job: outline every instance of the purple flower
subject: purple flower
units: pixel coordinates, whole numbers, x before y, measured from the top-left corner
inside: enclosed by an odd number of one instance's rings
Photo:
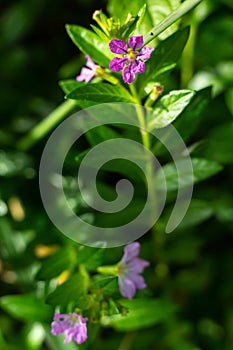
[[[145,69],[145,65],[144,61],[149,60],[151,53],[154,49],[152,47],[146,46],[141,49],[141,51],[135,51],[142,47],[143,43],[143,36],[131,36],[128,41],[128,46],[125,41],[118,39],[112,39],[109,44],[110,51],[114,53],[123,55],[123,58],[117,57],[113,58],[110,63],[110,69],[115,72],[119,72],[119,71],[123,70],[122,74],[123,80],[129,84],[135,79],[135,73],[144,73]]]
[[[86,55],[85,58],[87,59],[86,66],[87,67],[83,67],[81,71],[79,76],[76,77],[76,80],[80,82],[83,81],[84,81],[87,83],[93,79],[95,75],[96,76],[102,76],[105,74],[104,69],[94,63],[90,57]]]
[[[140,247],[140,245],[137,241],[128,245],[124,249],[124,254],[118,266],[118,271],[119,279],[118,279],[120,291],[123,297],[130,299],[135,295],[137,289],[145,289],[146,285],[143,277],[139,274],[143,272],[144,268],[148,266],[149,262],[145,260],[138,258]]]
[[[55,312],[53,321],[51,325],[51,333],[56,336],[56,335],[60,335],[61,333],[65,333],[65,338],[64,342],[65,344],[70,342],[73,338],[76,343],[79,344],[83,343],[87,338],[87,331],[86,322],[88,319],[82,317],[76,313],[60,314],[59,314]]]

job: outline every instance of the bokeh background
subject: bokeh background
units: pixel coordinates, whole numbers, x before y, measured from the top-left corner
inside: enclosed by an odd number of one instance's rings
[[[110,349],[205,350],[232,350],[233,346],[233,212],[233,192],[232,188],[233,166],[233,8],[231,0],[204,0],[202,6],[191,15],[184,17],[183,22],[191,25],[192,35],[178,68],[169,78],[167,84],[173,88],[186,87],[198,89],[213,85],[212,99],[203,111],[199,129],[192,137],[192,143],[201,142],[195,154],[220,162],[225,169],[212,179],[205,181],[195,189],[194,196],[202,200],[195,202],[186,225],[168,238],[161,234],[156,237],[154,249],[145,240],[144,255],[152,262],[153,268],[148,276],[149,284],[155,295],[171,296],[180,307],[180,314],[151,329],[147,329],[135,334],[126,335],[108,328],[100,332],[95,344],[86,349]],[[38,186],[38,166],[46,138],[42,139],[35,145],[25,152],[19,149],[19,140],[64,100],[64,94],[57,83],[60,79],[73,78],[78,74],[83,63],[83,56],[69,39],[65,30],[65,23],[78,24],[87,27],[93,22],[92,13],[97,9],[106,10],[107,2],[90,0],[24,0],[18,1],[0,0],[0,33],[0,116],[1,120],[0,141],[0,296],[29,293],[35,289],[35,274],[40,266],[40,258],[45,254],[44,245],[60,244],[64,246],[69,244],[50,223],[44,211],[40,198]],[[10,306],[2,305],[0,312],[0,350],[76,349],[69,345],[63,348],[49,338],[49,325],[46,341],[39,323],[28,321]]]

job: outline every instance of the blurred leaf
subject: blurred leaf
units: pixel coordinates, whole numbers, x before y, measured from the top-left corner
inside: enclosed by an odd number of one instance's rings
[[[67,305],[72,301],[77,301],[80,296],[85,295],[87,291],[88,278],[85,274],[81,274],[80,272],[75,274],[71,277],[64,283],[56,288],[54,292],[50,293],[46,299],[46,302],[51,305]]]
[[[30,157],[24,153],[20,152],[7,152],[7,153],[2,150],[0,150],[0,176],[7,177],[9,177],[17,175],[23,175],[27,174],[27,170],[32,166],[32,163]]]
[[[192,200],[189,207],[187,212],[183,219],[179,225],[179,229],[182,229],[191,226],[197,225],[211,217],[214,213],[214,211],[210,203],[206,201],[196,199],[192,199]]]
[[[173,122],[188,105],[193,97],[194,95],[194,91],[186,90],[174,90],[167,95],[163,96],[158,102],[151,112],[149,109],[147,116],[147,126],[150,131],[154,129],[162,128],[168,125]]]
[[[95,288],[99,288],[103,289],[103,293],[107,295],[111,295],[114,293],[119,291],[118,282],[118,278],[115,276],[108,276],[96,275],[93,279],[93,287]]]
[[[151,57],[146,63],[146,70],[144,74],[138,77],[136,84],[140,92],[141,93],[146,85],[151,81],[158,79],[159,75],[163,73],[168,70],[175,68],[174,64],[176,64],[181,55],[189,36],[190,29],[187,27],[184,28],[179,30],[172,35],[167,38],[159,43],[152,53]]]
[[[36,278],[39,280],[49,280],[60,275],[64,270],[68,270],[72,268],[76,261],[76,259],[75,252],[70,248],[66,247],[61,249],[57,252],[52,255],[41,262],[41,267],[39,271],[37,273]]]
[[[224,124],[219,126],[215,128],[211,131],[207,140],[205,144],[204,145],[204,156],[210,159],[226,164],[231,164],[233,161],[233,123],[226,123]]]
[[[135,299],[131,300],[120,300],[120,304],[129,310],[126,316],[119,315],[115,315],[108,317],[104,317],[102,320],[102,324],[107,326],[111,326],[116,329],[122,331],[127,331],[140,329],[148,327],[160,323],[164,321],[168,318],[174,313],[176,309],[175,305],[168,301],[160,299]]]
[[[109,48],[107,43],[102,41],[96,34],[86,28],[75,25],[66,25],[67,32],[72,40],[79,49],[85,54],[91,57],[94,62],[104,67],[109,67],[110,60],[113,56]]]
[[[76,89],[67,95],[67,98],[71,99],[80,100],[88,100],[95,101],[99,103],[118,102],[134,102],[134,100],[126,89],[120,86],[114,86],[109,84],[103,83],[95,83],[97,84],[86,85],[82,87]]]
[[[201,113],[211,98],[211,88],[209,87],[202,90],[196,92],[193,98],[187,107],[182,113],[179,117],[179,118],[175,120],[174,125],[177,130],[184,141],[185,140],[186,140],[195,132],[199,125],[202,117],[202,113]]]
[[[183,159],[176,161],[176,164],[172,163],[169,163],[162,167],[158,172],[155,179],[157,188],[159,188],[161,182],[162,184],[162,173],[164,173],[167,189],[168,191],[175,190],[179,187],[180,188],[191,185],[192,183],[196,183],[204,180],[220,172],[223,168],[219,163],[212,161],[204,159],[196,158],[191,159],[192,163],[193,171],[193,176],[190,176],[190,171],[186,172],[185,159]],[[180,177],[178,177],[177,168],[178,164],[180,169],[182,169],[180,173]],[[178,181],[179,178],[179,183]]]
[[[43,301],[30,294],[26,294],[22,295],[12,295],[4,296],[0,298],[0,305],[3,310],[7,312],[13,317],[20,320],[31,321],[36,321],[45,322],[53,317],[53,308],[47,305],[45,305]]]
[[[77,263],[80,264],[84,264],[86,269],[89,270],[94,270],[99,266],[101,265],[104,257],[105,251],[104,249],[98,249],[90,247],[85,246],[81,246],[77,254]]]
[[[113,139],[111,138],[116,138],[120,137],[120,134],[119,134],[113,129],[107,126],[103,125],[99,126],[101,127],[97,127],[92,130],[88,131],[85,135],[91,146],[94,146],[106,140]],[[87,120],[83,120],[83,124],[85,125],[85,121]]]

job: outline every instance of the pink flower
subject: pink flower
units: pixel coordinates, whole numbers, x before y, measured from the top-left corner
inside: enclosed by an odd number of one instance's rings
[[[118,57],[113,58],[110,63],[110,69],[115,72],[120,72],[118,71],[123,70],[122,74],[123,80],[129,84],[135,79],[135,73],[144,73],[145,69],[145,65],[144,61],[148,60],[151,54],[154,49],[152,47],[146,46],[141,49],[141,51],[136,51],[143,46],[143,36],[131,36],[128,41],[128,45],[125,41],[118,39],[112,39],[109,44],[109,47],[112,53],[121,54],[124,56],[122,58]]]
[[[149,266],[149,262],[145,260],[138,258],[140,247],[140,245],[137,241],[128,245],[124,249],[124,254],[118,266],[118,271],[119,279],[118,279],[120,291],[123,297],[130,299],[135,295],[137,289],[145,289],[146,285],[144,280],[140,273],[142,273],[145,267]]]
[[[76,343],[79,344],[83,343],[87,338],[87,331],[86,322],[88,319],[82,317],[76,313],[60,314],[59,314],[55,312],[53,321],[51,325],[51,333],[56,336],[61,334],[64,333],[66,337],[65,338],[64,342],[65,344],[70,342],[73,338]]]
[[[85,58],[87,59],[86,66],[87,67],[83,67],[79,76],[76,77],[76,80],[80,82],[83,81],[85,81],[87,84],[90,80],[94,79],[93,78],[96,74],[96,68],[99,67],[99,66],[94,63],[90,57],[86,55]]]

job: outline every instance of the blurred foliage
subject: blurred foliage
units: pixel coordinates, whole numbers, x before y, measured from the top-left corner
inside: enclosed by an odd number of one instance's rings
[[[174,124],[189,146],[195,161],[198,177],[204,181],[195,186],[192,202],[182,224],[170,235],[164,234],[164,228],[171,209],[169,203],[155,230],[141,239],[143,257],[152,263],[144,274],[149,288],[137,294],[139,299],[119,301],[119,305],[113,302],[112,295],[118,300],[120,296],[113,278],[93,281],[92,290],[103,290],[107,295],[109,314],[91,316],[98,318],[103,315],[101,331],[95,322],[90,325],[88,342],[78,348],[87,350],[144,349],[171,350],[233,350],[233,281],[232,277],[233,257],[232,251],[233,237],[233,197],[232,188],[233,166],[233,25],[232,2],[228,0],[204,0],[196,9],[182,20],[182,25],[191,24],[191,32],[181,60],[174,71],[161,74],[160,81],[165,87],[165,93],[176,88],[199,90],[191,104]],[[75,77],[84,63],[83,57],[67,36],[65,24],[76,23],[89,29],[93,12],[98,9],[107,9],[112,16],[117,1],[100,1],[88,0],[58,1],[32,0],[10,1],[2,0],[0,22],[0,74],[1,78],[0,105],[1,124],[0,137],[0,291],[0,350],[71,350],[78,349],[73,343],[63,345],[63,338],[51,336],[50,329],[54,305],[60,304],[62,308],[68,302],[76,302],[80,309],[88,310],[90,304],[100,306],[105,311],[105,302],[97,292],[93,301],[87,293],[88,276],[84,270],[74,271],[77,264],[84,265],[90,273],[100,264],[112,264],[120,259],[122,248],[102,250],[79,246],[61,234],[50,222],[41,203],[38,186],[38,168],[45,141],[41,140],[27,151],[22,151],[19,146],[19,140],[63,100],[63,93],[58,84],[59,80]],[[172,165],[168,164],[166,170],[170,180],[168,202],[172,200],[176,186],[176,176]],[[64,182],[71,199],[73,195],[73,178],[66,176]],[[146,13],[146,28],[157,22],[162,16],[151,17]],[[73,90],[74,79],[61,84],[67,94]],[[132,4],[132,10],[137,12],[145,1]],[[102,189],[106,196],[113,196],[106,184]],[[124,318],[118,313],[124,310],[133,311]],[[106,129],[105,134],[118,135],[116,130]],[[99,142],[100,134],[97,141],[89,134],[89,142],[95,144]],[[67,161],[67,166],[72,173],[75,166]],[[172,2],[166,2],[165,16]],[[184,38],[174,46],[183,46]],[[177,29],[177,23],[169,34]],[[158,149],[158,153],[163,155],[163,150]],[[213,174],[213,178],[203,180]],[[143,76],[137,80],[142,83]],[[210,84],[213,88],[210,94]]]

